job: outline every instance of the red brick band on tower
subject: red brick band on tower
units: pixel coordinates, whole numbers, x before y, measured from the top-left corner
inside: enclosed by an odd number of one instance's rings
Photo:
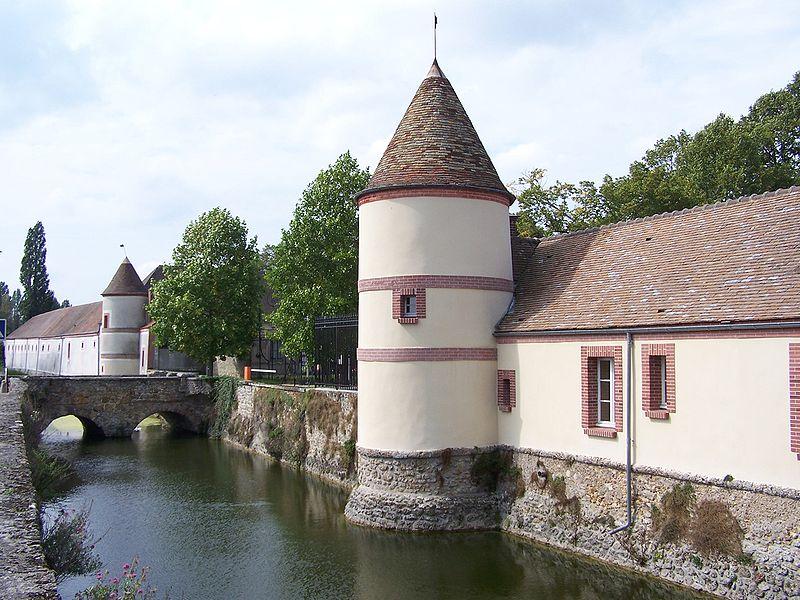
[[[440,348],[424,347],[400,347],[398,348],[358,348],[357,353],[358,361],[371,362],[408,362],[457,361],[497,361],[497,348],[464,348],[444,347]]]
[[[509,279],[492,277],[457,275],[404,275],[396,276],[372,278],[359,280],[358,285],[358,292],[389,290],[405,288],[473,289],[509,292],[513,292],[513,281]]]
[[[509,194],[491,190],[486,190],[454,187],[420,186],[411,185],[402,187],[371,190],[363,193],[358,198],[357,202],[358,206],[377,201],[412,197],[429,198],[452,198],[480,200],[494,202],[508,207],[514,202],[515,198]]]

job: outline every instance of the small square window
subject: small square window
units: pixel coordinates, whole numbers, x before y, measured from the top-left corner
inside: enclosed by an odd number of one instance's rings
[[[416,295],[402,295],[401,298],[401,317],[417,317],[417,299]]]

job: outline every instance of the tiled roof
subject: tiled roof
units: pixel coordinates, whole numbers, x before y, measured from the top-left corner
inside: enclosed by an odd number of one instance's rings
[[[772,192],[543,239],[536,248],[518,284],[514,309],[499,325],[498,333],[690,324],[707,324],[782,321],[800,318],[800,187]]]
[[[513,199],[501,181],[473,125],[449,81],[435,62],[419,87],[367,186],[361,195],[381,189],[423,186],[465,187],[499,192]]]
[[[164,278],[163,265],[159,265],[151,271],[142,281],[143,285],[147,290],[151,289],[153,284],[163,279]]]
[[[102,301],[53,310],[36,316],[28,320],[9,335],[9,339],[43,338],[98,333],[102,316]]]
[[[101,296],[122,295],[147,295],[147,291],[133,266],[126,257],[118,268],[114,276],[106,289],[102,292]]]

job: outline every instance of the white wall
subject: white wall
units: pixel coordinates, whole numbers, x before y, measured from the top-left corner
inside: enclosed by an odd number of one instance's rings
[[[492,445],[497,441],[496,360],[483,361],[437,361],[371,362],[359,361],[358,443],[361,447],[388,450],[409,451]],[[408,275],[461,275],[512,279],[508,207],[500,203],[466,198],[412,197],[371,202],[360,206],[359,279]],[[368,291],[359,293],[359,348],[494,348],[493,328],[508,307],[512,293],[485,290],[426,288],[426,317],[413,324],[401,324],[392,318],[392,290]]]
[[[12,339],[7,341],[7,352],[9,363],[9,368],[32,374],[49,375],[96,375],[98,367],[98,335],[94,335],[51,338]]]
[[[464,275],[512,278],[508,208],[500,203],[473,199],[412,197],[377,201],[362,205],[359,210],[359,279],[400,275],[423,274],[446,275]]]
[[[492,361],[403,362],[393,363],[359,361],[358,444],[363,447],[375,449],[409,451],[438,449],[452,447],[469,447],[495,444],[497,432],[496,407],[496,363]]]
[[[433,347],[446,345],[452,347],[494,347],[493,325],[507,309],[511,296],[508,292],[462,289],[445,289],[427,288],[426,293],[426,318],[420,318],[416,325],[401,325],[392,319],[392,290],[362,292],[359,296],[359,317],[366,326],[359,329],[359,346],[367,348],[382,347]]]
[[[140,329],[145,323],[146,316],[144,308],[146,300],[146,296],[104,296],[103,301],[103,315],[109,314],[108,329],[102,327],[100,334],[100,375],[135,375],[140,373],[140,357],[139,353]]]
[[[740,338],[656,339],[635,339],[633,374],[633,432],[636,464],[665,468],[682,472],[722,478],[729,473],[736,479],[800,489],[800,460],[790,450],[788,383],[788,337]],[[584,345],[621,345],[626,362],[625,340],[613,341],[539,342],[498,345],[498,368],[517,370],[517,406],[511,413],[499,415],[499,441],[509,445],[607,458],[620,462],[625,461],[625,431],[615,439],[596,438],[584,435],[581,420],[581,377],[580,348]],[[664,421],[650,419],[643,413],[641,395],[641,347],[643,343],[673,343],[675,347],[676,412]]]

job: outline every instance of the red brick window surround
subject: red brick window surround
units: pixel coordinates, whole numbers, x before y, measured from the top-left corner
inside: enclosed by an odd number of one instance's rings
[[[623,428],[622,358],[622,346],[581,346],[581,364],[582,424],[585,435],[599,437],[615,437]],[[598,388],[599,376],[611,378],[610,390],[611,394],[612,413],[611,417],[613,425],[599,424],[598,402]],[[599,372],[598,367],[603,359],[611,359],[610,370],[605,365]]]
[[[800,458],[800,343],[789,343],[789,387],[790,409],[790,441],[791,451],[797,454],[798,461]]]
[[[418,319],[426,317],[426,288],[412,288],[394,288],[392,291],[392,318],[403,324],[414,324],[418,322]],[[416,309],[410,313],[406,313],[406,309],[410,306]]]
[[[497,370],[497,401],[498,407],[501,412],[510,412],[516,405],[516,379],[515,370]]]
[[[642,355],[642,408],[646,416],[652,419],[668,419],[670,413],[676,412],[675,388],[675,344],[644,344],[641,351]]]

